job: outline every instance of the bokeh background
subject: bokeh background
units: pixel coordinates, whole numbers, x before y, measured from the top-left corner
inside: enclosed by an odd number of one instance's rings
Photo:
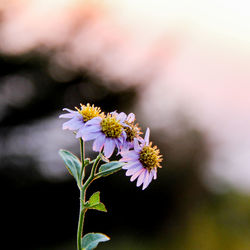
[[[98,181],[89,190],[89,194],[101,189],[101,197],[108,210],[107,214],[94,211],[88,211],[84,232],[102,232],[112,237],[110,242],[99,245],[99,249],[150,250],[160,249],[177,250],[250,250],[250,46],[250,3],[244,0],[177,0],[173,1],[135,0],[0,0],[0,164],[1,215],[1,249],[75,249],[79,200],[77,187],[58,156],[58,149],[64,148],[79,154],[79,144],[72,133],[61,129],[63,121],[57,118],[64,107],[71,108],[88,102],[101,107],[105,111],[134,112],[143,130],[151,127],[151,138],[160,148],[164,158],[157,181],[153,181],[147,189],[142,191],[124,175],[124,171]],[[92,156],[90,142],[87,146],[87,153]]]

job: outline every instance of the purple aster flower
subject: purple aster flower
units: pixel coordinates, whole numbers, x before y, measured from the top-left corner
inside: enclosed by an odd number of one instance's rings
[[[78,130],[85,127],[86,122],[94,118],[95,117],[103,117],[104,115],[105,114],[101,113],[101,109],[97,107],[94,107],[94,105],[90,106],[89,102],[87,105],[79,104],[81,105],[81,109],[75,108],[78,110],[76,111],[65,108],[62,110],[67,111],[70,113],[60,115],[59,118],[66,118],[70,119],[70,120],[64,123],[62,127],[64,129],[68,129],[74,131]]]
[[[122,146],[122,150],[125,151],[130,149],[134,147],[134,140],[136,137],[139,141],[143,140],[140,136],[141,133],[140,128],[138,125],[139,124],[134,124],[135,120],[135,116],[132,112],[128,115],[127,115],[123,112],[122,111],[119,115],[121,120],[122,121],[124,125],[124,129],[126,133],[126,139],[123,144]],[[116,111],[115,111],[110,114],[117,114]]]
[[[135,121],[135,115],[132,113],[131,113],[127,116],[124,112],[124,123],[127,125],[123,127],[125,131],[127,136],[126,140],[123,145],[122,147],[123,151],[128,150],[134,147],[134,139],[138,139],[139,141],[143,140],[140,136],[141,133],[139,125],[134,123]]]
[[[152,180],[157,178],[157,168],[160,167],[160,163],[162,160],[162,156],[158,153],[160,153],[156,146],[152,146],[152,144],[149,140],[149,136],[150,132],[149,127],[146,132],[144,140],[143,139],[139,142],[140,140],[134,139],[134,150],[126,151],[121,152],[122,157],[120,161],[128,163],[122,167],[126,170],[126,176],[131,176],[131,181],[134,181],[137,177],[137,186],[143,185],[142,189],[144,190],[149,184]]]
[[[124,130],[124,117],[123,113],[119,114],[115,112],[109,114],[105,117],[96,117],[91,120],[87,122],[85,127],[80,129],[79,130],[76,137],[78,138],[81,137],[85,141],[94,140],[93,145],[93,150],[100,153],[103,149],[105,157],[109,158],[113,153],[116,147],[119,152],[123,144],[126,139],[126,134]]]

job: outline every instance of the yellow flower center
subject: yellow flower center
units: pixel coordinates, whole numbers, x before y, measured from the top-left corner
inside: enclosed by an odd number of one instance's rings
[[[160,163],[161,161],[162,163],[162,155],[158,154],[160,153],[159,149],[155,146],[152,147],[152,143],[150,142],[151,143],[147,146],[144,146],[141,151],[139,159],[143,166],[149,170],[151,170],[158,167],[161,168]]]
[[[84,123],[85,122],[86,122],[94,118],[95,117],[104,117],[104,115],[105,114],[101,113],[101,109],[98,107],[94,107],[94,105],[90,106],[89,102],[87,105],[80,104],[81,106],[81,110],[76,107],[77,111],[82,115]]]
[[[134,138],[138,137],[141,134],[140,129],[138,126],[138,124],[135,124],[126,122],[126,124],[130,126],[131,127],[124,127],[124,129],[127,135],[127,139],[125,139],[129,142],[133,142]]]
[[[102,119],[101,124],[100,123],[103,132],[107,137],[114,138],[118,138],[120,137],[123,130],[123,126],[120,123],[116,118],[115,116],[111,116],[109,113],[105,118]]]

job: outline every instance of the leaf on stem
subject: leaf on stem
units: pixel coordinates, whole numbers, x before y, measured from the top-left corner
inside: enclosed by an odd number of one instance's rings
[[[80,182],[81,176],[81,163],[77,156],[76,156],[70,152],[66,150],[61,149],[60,151],[59,149],[59,154],[63,160],[66,166],[66,167],[71,175],[76,179],[78,185],[79,185],[81,181]]]
[[[88,209],[94,209],[100,211],[107,212],[107,210],[104,204],[100,202],[100,192],[98,192],[100,191],[96,192],[91,196],[89,200],[85,205]]]
[[[110,240],[110,238],[104,234],[100,233],[89,233],[85,235],[84,236],[82,239],[82,246],[81,244],[82,250],[91,250],[97,247],[97,246],[100,242],[104,242]]]
[[[107,212],[107,210],[104,204],[102,203],[100,203],[96,205],[91,207],[90,209],[93,209],[104,212]]]
[[[125,163],[117,161],[114,161],[107,163],[100,166],[99,171],[96,175],[98,177],[104,177],[114,173],[120,170],[124,164]]]
[[[107,162],[107,163],[110,162],[108,158],[106,158],[102,153],[101,156],[102,161]]]
[[[89,202],[90,205],[95,205],[99,203],[100,203],[100,192],[98,191],[96,192],[90,197]]]

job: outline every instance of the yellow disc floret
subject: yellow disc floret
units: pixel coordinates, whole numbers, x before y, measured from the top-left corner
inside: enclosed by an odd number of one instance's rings
[[[138,126],[138,124],[135,124],[126,122],[127,126],[128,124],[129,126],[130,127],[124,126],[125,133],[126,131],[127,139],[125,139],[129,142],[133,142],[134,138],[136,138],[141,134],[140,129]]]
[[[81,109],[78,109],[76,106],[77,111],[82,115],[84,123],[85,122],[86,122],[94,118],[95,117],[104,117],[104,115],[105,114],[101,113],[101,109],[98,107],[94,107],[94,105],[90,106],[89,102],[87,105],[79,104],[81,105]]]
[[[114,138],[119,138],[121,136],[123,129],[123,127],[119,121],[120,120],[117,120],[115,116],[111,116],[109,113],[105,118],[103,118],[100,124],[103,132],[107,137]]]
[[[159,149],[155,146],[152,147],[152,143],[150,142],[151,143],[147,146],[144,146],[141,151],[139,159],[143,166],[149,170],[151,170],[155,168],[160,167],[161,169],[160,162],[162,162],[162,155],[160,155],[160,153]]]

